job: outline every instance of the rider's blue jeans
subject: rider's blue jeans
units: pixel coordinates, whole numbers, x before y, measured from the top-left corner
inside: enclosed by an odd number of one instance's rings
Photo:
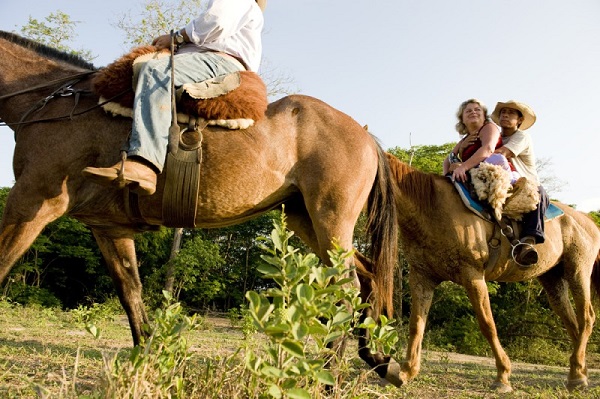
[[[140,72],[136,89],[133,110],[133,125],[129,142],[128,157],[134,156],[141,157],[153,164],[159,172],[162,172],[166,156],[169,131],[172,119],[170,86],[171,76],[170,57],[165,57],[158,59],[150,60],[144,65]],[[176,89],[186,83],[197,82],[241,70],[240,65],[227,57],[211,52],[203,53],[183,53],[175,56],[175,68],[174,79]]]

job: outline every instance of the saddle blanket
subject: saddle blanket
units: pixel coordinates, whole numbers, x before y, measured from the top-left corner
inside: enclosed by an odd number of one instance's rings
[[[466,207],[479,216],[484,219],[493,222],[491,214],[482,201],[472,197],[467,187],[461,182],[455,181],[454,185],[462,200]],[[545,220],[550,220],[565,214],[562,210],[551,202],[545,214]]]

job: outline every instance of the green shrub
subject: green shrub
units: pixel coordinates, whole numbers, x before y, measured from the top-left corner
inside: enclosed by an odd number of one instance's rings
[[[293,234],[286,229],[285,213],[281,217],[268,240],[273,247],[263,246],[263,250],[269,254],[262,257],[266,263],[258,267],[258,271],[278,285],[261,293],[249,291],[246,296],[249,302],[249,310],[257,330],[267,336],[269,343],[264,353],[247,352],[246,367],[255,377],[255,389],[264,392],[260,397],[286,398],[313,398],[322,396],[324,386],[333,386],[337,383],[332,372],[324,366],[331,359],[337,365],[343,361],[335,350],[335,343],[352,336],[356,328],[368,328],[374,338],[371,343],[373,350],[383,350],[387,355],[393,350],[397,337],[396,332],[383,317],[384,325],[379,327],[372,319],[367,319],[362,325],[358,323],[361,311],[370,305],[361,302],[358,288],[353,286],[352,270],[345,267],[345,260],[353,255],[337,247],[329,253],[332,267],[320,265],[319,260],[314,254],[303,255],[288,243]]]

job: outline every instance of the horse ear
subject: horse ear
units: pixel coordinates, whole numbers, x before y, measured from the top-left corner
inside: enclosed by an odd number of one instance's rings
[[[367,131],[370,130],[368,128],[368,124],[367,124],[363,126],[363,129]]]

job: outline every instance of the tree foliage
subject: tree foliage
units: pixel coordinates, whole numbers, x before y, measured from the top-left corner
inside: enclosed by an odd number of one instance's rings
[[[133,46],[145,45],[151,43],[154,38],[162,34],[167,34],[172,30],[178,30],[190,22],[190,20],[199,15],[202,9],[203,0],[180,0],[176,2],[171,2],[156,0],[149,0],[141,5],[141,10],[137,10],[133,16],[130,10],[122,16],[115,25],[126,33],[126,44]]]
[[[399,147],[393,147],[387,151],[402,161],[424,172],[442,174],[443,166],[443,159],[448,156],[448,155],[456,143],[447,143],[442,145],[424,145],[414,146],[408,149],[404,149]]]
[[[78,50],[73,50],[71,43],[77,37],[76,30],[76,26],[79,22],[71,20],[70,16],[60,10],[50,13],[42,22],[30,16],[26,25],[21,28],[21,34],[25,37],[29,38],[35,41],[63,51],[77,55],[91,62],[95,58],[89,50],[82,49]]]

